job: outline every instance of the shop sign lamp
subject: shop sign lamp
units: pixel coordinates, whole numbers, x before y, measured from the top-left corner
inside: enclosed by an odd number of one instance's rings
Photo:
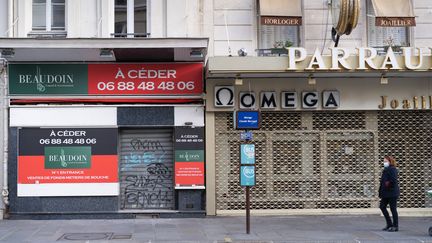
[[[104,48],[102,49],[100,49],[100,57],[106,58],[110,58],[113,57],[113,51],[112,49]]]
[[[192,49],[190,52],[190,57],[193,58],[203,58],[204,56],[204,55],[201,49]]]
[[[313,75],[309,75],[308,80],[308,84],[311,85],[316,85],[316,80],[314,76]]]
[[[14,57],[14,49],[10,48],[6,48],[8,49],[2,49],[1,52],[1,57],[4,58],[10,58]]]
[[[388,79],[383,73],[381,76],[380,83],[383,84],[388,84]]]

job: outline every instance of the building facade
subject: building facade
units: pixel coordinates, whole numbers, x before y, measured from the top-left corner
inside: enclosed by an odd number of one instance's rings
[[[142,214],[160,217],[201,216],[205,214],[204,139],[204,79],[203,72],[208,43],[201,30],[201,3],[197,1],[93,1],[37,0],[31,1],[2,1],[1,9],[7,11],[2,20],[1,56],[3,61],[2,80],[4,93],[2,103],[4,135],[3,208],[11,218],[105,217],[130,218]]]
[[[233,111],[260,110],[262,119],[260,129],[252,133],[256,149],[256,186],[252,188],[252,209],[262,213],[376,211],[378,199],[376,193],[382,155],[393,154],[399,162],[402,189],[401,206],[404,210],[420,212],[431,204],[424,194],[429,187],[430,155],[428,137],[430,130],[430,49],[432,42],[431,24],[432,6],[428,0],[343,1],[311,0],[37,0],[30,1],[9,0],[0,2],[0,29],[2,109],[0,122],[2,126],[2,209],[13,216],[72,214],[108,214],[114,217],[133,217],[142,213],[197,214],[218,215],[240,213],[244,208],[244,189],[239,184],[239,151],[241,131],[233,128]],[[70,80],[80,76],[81,88],[67,90],[71,85],[47,86],[35,79],[41,76]],[[109,161],[110,169],[102,174],[87,167],[107,156],[118,159]],[[339,23],[344,9],[358,10],[356,21],[349,26]],[[407,64],[403,47],[414,47],[423,60],[415,57]],[[159,90],[146,86],[153,78],[150,73],[157,73]],[[77,157],[82,159],[74,168],[61,167]],[[34,161],[39,161],[39,174],[30,174]],[[202,79],[198,77],[198,66],[206,69]],[[69,136],[53,146],[60,134]],[[331,50],[339,35],[339,49]],[[99,141],[113,142],[100,149]],[[292,56],[286,48],[298,48]],[[87,176],[94,181],[82,182]],[[175,79],[173,73],[183,75]]]
[[[243,214],[245,207],[245,188],[241,186],[240,154],[248,153],[241,150],[241,144],[255,144],[255,185],[251,189],[251,213],[261,214],[310,213],[377,213],[379,199],[377,193],[384,155],[393,155],[399,163],[401,191],[400,205],[402,213],[427,213],[430,202],[425,193],[431,188],[429,174],[431,165],[427,135],[430,131],[430,86],[431,36],[426,29],[430,26],[431,4],[425,1],[290,1],[290,8],[284,11],[285,1],[223,1],[215,3],[213,57],[209,57],[206,74],[206,140],[207,190],[216,192],[207,196],[207,213],[213,215]],[[244,129],[236,129],[236,124],[241,122],[234,112],[259,110],[261,118],[260,130],[252,130],[252,141]],[[356,28],[349,30],[350,17],[345,24],[339,20],[352,14],[342,9],[358,7]],[[341,34],[337,49],[332,38],[332,27]],[[403,47],[419,48],[414,56],[412,49]]]

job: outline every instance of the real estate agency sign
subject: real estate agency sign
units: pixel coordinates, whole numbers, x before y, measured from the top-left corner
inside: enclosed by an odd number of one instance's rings
[[[119,192],[117,147],[117,129],[107,128],[54,128],[50,129],[46,128],[42,129],[38,128],[21,128],[19,132],[18,165],[18,196],[118,196]]]
[[[175,189],[205,189],[205,175],[204,152],[204,127],[176,127],[174,132],[175,142],[174,146],[175,150]]]
[[[175,95],[198,95],[202,94],[203,88],[203,63],[165,63],[157,64],[139,63],[137,64],[9,64],[9,91],[10,95],[27,96],[82,95]]]

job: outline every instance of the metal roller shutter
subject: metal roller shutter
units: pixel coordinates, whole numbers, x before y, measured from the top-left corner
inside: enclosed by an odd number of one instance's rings
[[[432,206],[432,200],[426,197],[425,191],[432,188],[432,142],[430,138],[432,130],[432,111],[321,111],[319,112],[262,112],[262,129],[253,132],[253,141],[256,145],[257,183],[252,189],[252,209],[310,209],[377,208],[379,200],[377,193],[384,155],[393,155],[398,163],[401,197],[398,204],[405,208],[420,208]],[[240,131],[233,130],[232,113],[217,113],[215,117],[216,142],[216,196],[217,210],[244,210],[244,190],[239,185],[239,157]]]
[[[128,130],[122,130],[120,134],[120,186],[121,184],[120,207],[121,210],[137,210],[160,209],[174,209],[175,202],[174,198],[173,175],[173,133],[172,129],[143,129],[139,130],[133,129]]]

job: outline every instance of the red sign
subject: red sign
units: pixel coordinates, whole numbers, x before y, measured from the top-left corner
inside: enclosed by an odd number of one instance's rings
[[[117,164],[118,162],[117,155],[95,155],[91,157],[92,168],[86,169],[49,169],[45,168],[44,156],[18,156],[18,184],[34,184],[65,183],[118,183],[118,174],[117,172],[118,168]],[[98,195],[96,191],[94,195]]]
[[[93,95],[198,95],[202,94],[203,88],[203,63],[185,63],[157,64],[144,64],[88,64],[88,94]]]
[[[416,26],[416,24],[415,17],[376,17],[375,25],[377,26],[384,27],[401,27],[412,26]]]
[[[118,196],[119,191],[117,143],[118,139],[118,130],[111,128],[22,128],[19,132],[17,191],[19,197],[34,196]]]
[[[292,17],[270,16],[261,16],[261,24],[264,25],[271,25],[290,26],[298,26],[302,25],[302,18],[300,17]]]
[[[203,162],[180,162],[175,163],[175,181],[176,185],[190,185],[199,186],[204,185],[204,170],[205,170]]]

